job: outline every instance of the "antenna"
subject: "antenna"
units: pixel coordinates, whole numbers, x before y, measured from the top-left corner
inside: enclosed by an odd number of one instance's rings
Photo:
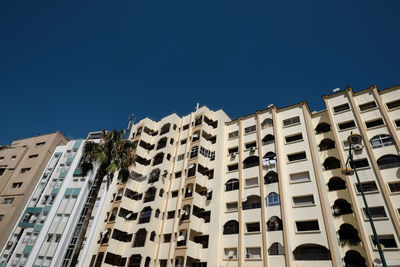
[[[128,118],[129,121],[128,124],[127,128],[128,132],[129,133],[133,125],[136,118],[137,117],[133,114],[130,114]]]
[[[196,112],[199,108],[199,103],[197,103],[195,111],[196,109]]]
[[[337,88],[333,89],[333,92],[337,92],[341,89],[340,88]]]

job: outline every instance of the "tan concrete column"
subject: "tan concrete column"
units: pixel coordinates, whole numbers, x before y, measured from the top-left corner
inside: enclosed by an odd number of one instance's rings
[[[239,193],[238,191],[239,196],[238,207],[239,207],[238,212],[239,229],[238,238],[238,267],[242,267],[243,256],[242,258],[243,253],[242,248],[242,233],[243,233],[242,229],[243,225],[242,218],[242,205],[243,207],[242,198],[243,183],[242,181],[243,177],[242,172],[243,165],[242,167],[243,156],[242,133],[242,118],[239,118],[239,143],[238,147],[239,153],[239,161],[238,166],[239,178]]]

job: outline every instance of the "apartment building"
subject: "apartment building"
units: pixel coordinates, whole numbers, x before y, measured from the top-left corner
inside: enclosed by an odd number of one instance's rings
[[[33,185],[34,189],[26,206],[20,216],[0,255],[0,266],[59,266],[63,263],[65,256],[71,248],[70,243],[74,244],[72,240],[75,234],[80,228],[79,214],[83,208],[95,176],[97,166],[85,176],[83,174],[79,167],[85,140],[73,140],[64,145],[57,146],[42,174],[37,184]],[[105,198],[102,194],[106,191],[104,182],[95,208],[94,215]],[[88,139],[98,142],[100,135],[96,133],[90,133]],[[90,221],[88,230],[90,231],[92,226]]]
[[[360,192],[363,187],[388,266],[400,265],[399,237],[400,187],[399,129],[400,125],[400,86],[378,91],[374,86],[355,93],[351,88],[323,97],[327,110],[311,113],[306,101],[283,108],[272,107],[231,121],[223,111],[213,111],[203,107],[182,118],[174,114],[157,121],[143,119],[134,125],[129,136],[136,144],[136,163],[132,168],[132,178],[125,183],[113,181],[95,241],[87,246],[79,261],[80,266],[264,266],[380,266],[379,255]],[[362,181],[359,185],[354,176],[344,176],[341,171],[347,164],[349,145],[347,138],[352,133],[362,134],[362,143],[354,147],[354,164]]]
[[[55,149],[59,145],[63,145],[67,143],[67,139],[59,132],[47,134],[24,139],[15,140],[9,145],[0,147],[0,240],[0,248],[3,248],[7,239],[29,199],[39,179]]]

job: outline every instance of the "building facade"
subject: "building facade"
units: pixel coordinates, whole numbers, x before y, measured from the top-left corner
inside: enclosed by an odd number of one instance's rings
[[[98,197],[97,208],[91,212],[91,223],[85,235],[85,244],[79,253],[78,266],[181,267],[207,267],[330,266],[381,266],[378,251],[361,194],[364,191],[388,266],[400,266],[400,86],[382,90],[372,87],[354,93],[351,88],[322,97],[327,109],[312,113],[305,101],[283,108],[272,106],[232,121],[222,110],[214,111],[202,107],[184,117],[173,114],[157,121],[146,118],[133,125],[128,138],[134,142],[136,160],[130,171],[131,178],[124,182],[114,179],[107,190],[104,185]],[[71,266],[70,256],[74,251],[74,237],[80,228],[80,218],[76,215],[75,222],[57,232],[40,233],[41,241],[36,241],[26,261],[37,266]],[[60,188],[52,219],[41,226],[51,230],[68,188],[76,188],[67,184]],[[354,163],[349,167],[349,144],[347,140],[350,134],[360,134],[363,142],[353,147]],[[85,192],[80,203],[81,211],[85,200],[90,196],[90,178],[77,182]],[[23,257],[26,245],[18,245],[11,254],[3,250],[11,261],[17,254]],[[354,175],[343,175],[342,169],[356,167],[360,180],[359,184]],[[51,243],[58,235],[62,244],[63,249]],[[74,185],[73,168],[67,175]],[[78,154],[73,161],[76,169],[80,160]],[[55,251],[56,253],[42,255],[40,251]],[[49,162],[58,166],[61,162]],[[25,211],[32,212],[30,205]],[[40,205],[31,208],[45,208]],[[60,152],[68,149],[61,147]]]
[[[44,169],[55,149],[59,145],[63,145],[67,143],[66,138],[61,133],[58,132],[49,134],[23,139],[13,141],[10,146],[2,146],[0,149],[0,227],[1,231],[0,240],[0,248],[4,247],[6,241],[24,208],[32,193],[35,186],[39,180]]]

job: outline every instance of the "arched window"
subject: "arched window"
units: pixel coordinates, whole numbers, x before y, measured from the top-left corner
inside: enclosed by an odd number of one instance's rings
[[[186,186],[185,193],[185,198],[187,198],[192,197],[193,193],[193,184],[189,184]]]
[[[387,169],[391,168],[400,167],[400,156],[394,155],[384,155],[377,160],[378,165],[380,170]]]
[[[182,215],[181,220],[188,220],[190,217],[190,209],[191,209],[190,205],[185,205],[182,210]]]
[[[335,142],[332,140],[328,138],[324,139],[320,142],[319,147],[320,151],[323,151],[328,150],[334,148],[335,148]]]
[[[160,169],[156,168],[158,169],[151,170],[153,171],[149,174],[149,178],[148,183],[153,183],[158,181],[159,179],[160,173]]]
[[[176,130],[177,126],[175,123],[173,126],[173,130]]]
[[[128,266],[131,267],[140,267],[142,257],[141,254],[133,254],[129,259]]]
[[[234,178],[235,179],[232,179],[228,180],[225,184],[225,191],[229,191],[238,190],[239,188],[239,180]]]
[[[159,208],[158,210],[157,208],[155,212],[155,217],[158,218],[159,218],[160,212]]]
[[[150,257],[146,257],[146,258],[145,262],[144,267],[150,267],[150,263],[151,261]]]
[[[146,192],[144,198],[144,203],[154,201],[156,194],[156,188],[154,187],[150,187]]]
[[[168,124],[164,124],[161,129],[160,134],[160,136],[169,132],[170,128],[170,123],[166,123]]]
[[[247,158],[243,161],[243,167],[244,169],[249,168],[256,166],[260,165],[259,164],[259,157],[255,156],[251,156]]]
[[[169,152],[166,157],[167,160],[169,161],[171,158],[171,154]]]
[[[195,142],[199,140],[200,138],[200,131],[196,131],[193,135],[192,138],[192,142]]]
[[[271,192],[271,194],[270,192],[266,198],[266,206],[276,206],[280,205],[280,199],[279,194],[275,193],[276,192]]]
[[[162,153],[158,153],[157,156],[156,154],[153,160],[153,166],[155,166],[162,163],[163,161],[164,153],[160,152]]]
[[[337,158],[333,157],[329,157],[324,161],[323,165],[325,170],[329,170],[336,169],[341,167],[341,163],[340,162]]]
[[[331,126],[327,123],[323,122],[318,124],[315,130],[316,132],[316,134],[324,133],[325,132],[329,132],[331,130]]]
[[[135,235],[135,239],[134,242],[133,247],[144,247],[146,239],[147,232],[146,229],[142,228],[138,230]]]
[[[156,150],[161,149],[165,147],[167,143],[167,137],[164,137],[160,139],[157,144]]]
[[[277,231],[282,230],[282,222],[280,218],[276,216],[272,216],[267,222],[267,230],[270,231]]]
[[[164,189],[160,189],[159,196],[162,197],[163,197],[164,191]]]
[[[110,222],[115,221],[118,210],[118,208],[114,208],[111,213],[109,220]]]
[[[190,177],[195,175],[196,171],[196,164],[192,163],[194,164],[190,164],[188,168],[188,172],[187,176]]]
[[[156,234],[155,231],[152,231],[150,235],[150,241],[154,241],[155,239]]]
[[[270,118],[268,118],[264,120],[261,124],[261,126],[263,129],[268,128],[273,126],[273,120]]]
[[[332,207],[334,217],[335,216],[339,216],[353,213],[353,211],[351,207],[351,204],[346,201],[347,200],[341,199],[337,199]]]
[[[255,195],[252,195],[246,198],[248,199],[243,203],[243,210],[246,210],[260,208],[261,206],[261,198],[259,196]]]
[[[333,177],[329,180],[328,185],[329,191],[333,191],[345,189],[347,188],[346,186],[346,182],[342,179],[339,177]]]
[[[174,138],[171,138],[170,141],[170,145],[173,145],[174,143]]]
[[[345,266],[353,266],[362,267],[366,267],[365,259],[362,257],[360,253],[354,250],[348,250],[346,253],[344,258]]]
[[[262,139],[262,143],[263,145],[272,144],[275,142],[275,139],[273,135],[269,134],[267,135]]]
[[[150,221],[152,211],[151,207],[146,207],[141,211],[139,220],[139,224],[146,223]]]
[[[236,220],[233,220],[226,222],[224,226],[223,233],[225,235],[234,234],[238,234],[239,232],[239,224]]]
[[[264,184],[269,184],[278,182],[278,174],[276,172],[272,171],[268,172],[264,177]]]
[[[268,254],[271,255],[284,255],[285,253],[284,248],[281,243],[277,242],[276,242],[272,244],[268,250]]]
[[[372,148],[378,148],[386,146],[389,146],[394,144],[394,140],[393,139],[390,135],[384,134],[380,135],[377,135],[373,137],[370,141]]]
[[[326,247],[316,244],[304,244],[299,246],[293,251],[294,259],[298,261],[310,261],[327,260],[331,260],[331,257],[330,252]]]
[[[263,157],[263,159],[269,160],[273,160],[276,159],[276,154],[274,152],[270,151],[271,152],[267,152]]]
[[[357,245],[361,241],[358,235],[358,232],[351,224],[345,223],[341,225],[338,232],[341,245],[346,245],[344,244],[353,245]]]

